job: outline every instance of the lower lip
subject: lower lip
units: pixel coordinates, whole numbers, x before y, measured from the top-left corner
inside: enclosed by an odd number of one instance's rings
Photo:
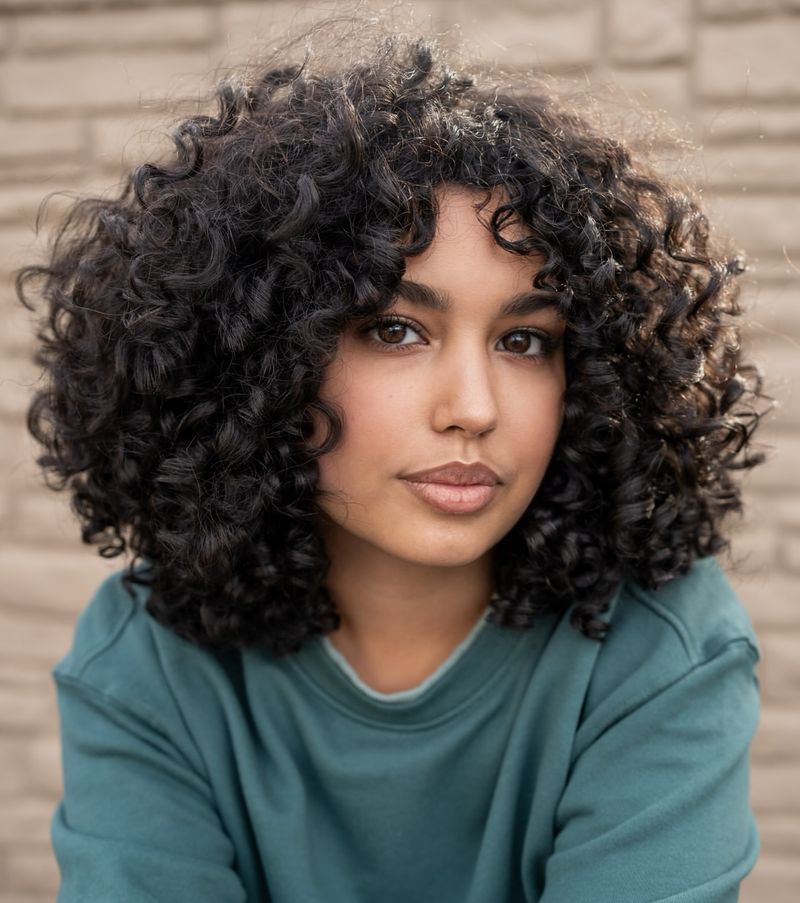
[[[420,482],[404,480],[407,486],[417,495],[433,507],[439,510],[449,513],[464,514],[477,512],[488,505],[499,489],[499,484],[489,485],[480,484],[470,485],[460,485],[441,483]]]

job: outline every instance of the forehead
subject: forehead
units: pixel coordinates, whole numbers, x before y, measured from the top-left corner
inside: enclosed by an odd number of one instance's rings
[[[508,195],[500,188],[484,189],[446,182],[435,189],[438,206],[436,233],[443,241],[462,236],[466,232],[472,233],[477,241],[481,234],[494,243],[488,225],[492,213],[502,204],[508,201]],[[533,233],[516,217],[503,224],[503,235],[511,240],[517,240]]]
[[[487,198],[486,192],[461,186],[444,186],[437,190],[439,207],[435,233],[430,245],[420,254],[406,258],[405,278],[398,294],[410,301],[445,312],[452,306],[452,299],[473,299],[479,296],[489,301],[507,300],[532,292],[532,281],[542,262],[541,258],[513,253],[498,245],[488,225],[492,213],[504,199],[497,191]],[[515,240],[531,233],[523,224],[510,222],[502,228],[502,236]]]

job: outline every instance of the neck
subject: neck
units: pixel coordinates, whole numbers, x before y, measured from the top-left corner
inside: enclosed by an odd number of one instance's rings
[[[341,618],[341,627],[329,635],[329,639],[368,684],[385,692],[405,689],[418,683],[436,669],[471,631],[488,604],[492,589],[490,552],[473,562],[457,567],[437,567],[399,560],[354,537],[323,529],[327,552],[331,563],[326,583]]]

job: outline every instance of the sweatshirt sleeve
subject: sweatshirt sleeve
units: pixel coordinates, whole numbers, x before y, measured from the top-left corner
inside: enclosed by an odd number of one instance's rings
[[[168,903],[241,903],[246,897],[233,865],[233,849],[216,812],[207,782],[145,708],[135,708],[67,674],[55,674],[61,725],[64,794],[52,820],[52,840],[62,877],[58,903],[139,903],[157,901]]]
[[[745,638],[735,639],[661,689],[619,711],[593,729],[593,735],[578,753],[556,813],[554,849],[546,865],[544,891],[540,903],[615,901],[619,903],[665,903],[735,903],[740,881],[754,865],[760,846],[749,799],[749,748],[758,720],[757,650]]]

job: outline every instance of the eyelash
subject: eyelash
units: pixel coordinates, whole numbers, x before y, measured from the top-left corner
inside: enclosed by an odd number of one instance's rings
[[[378,350],[388,353],[402,353],[415,345],[399,345],[380,341],[369,334],[381,326],[394,325],[402,325],[421,335],[422,330],[412,321],[400,316],[387,316],[377,318],[359,330]],[[501,338],[505,339],[509,335],[522,334],[530,335],[541,343],[541,350],[534,354],[519,353],[511,351],[505,352],[511,355],[536,361],[546,358],[552,354],[560,345],[560,340],[529,327],[522,327],[512,330]]]

